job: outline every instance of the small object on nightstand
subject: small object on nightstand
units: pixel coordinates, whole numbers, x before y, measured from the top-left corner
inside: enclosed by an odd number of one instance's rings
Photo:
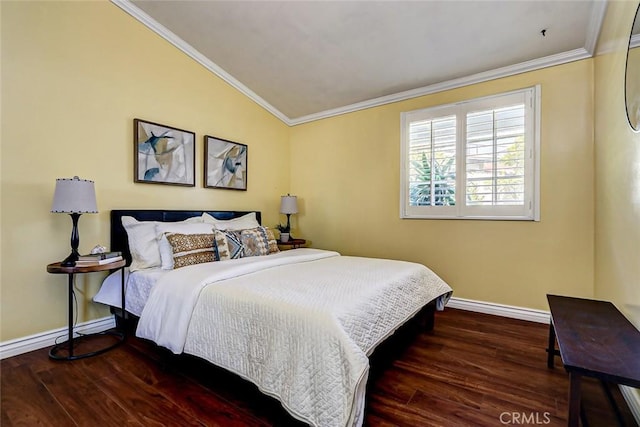
[[[107,253],[107,248],[104,246],[97,244],[90,252],[90,254],[100,254]]]
[[[104,265],[74,266],[66,266],[59,262],[47,265],[47,272],[54,274],[68,274],[68,340],[62,343],[56,344],[49,350],[49,358],[56,360],[75,360],[97,355],[105,352],[115,347],[124,341],[125,337],[125,333],[124,329],[120,332],[110,330],[92,334],[84,334],[74,339],[73,309],[74,295],[74,275],[79,274],[106,271],[110,271],[121,270],[122,313],[124,319],[125,295],[125,290],[124,269],[126,262],[121,256],[119,260]],[[97,335],[113,335],[117,340],[112,344],[101,349],[81,354],[74,354],[74,341]]]
[[[307,243],[305,239],[299,239],[293,238],[285,242],[278,240],[277,243],[279,247],[280,250],[286,250],[300,248],[305,247]]]

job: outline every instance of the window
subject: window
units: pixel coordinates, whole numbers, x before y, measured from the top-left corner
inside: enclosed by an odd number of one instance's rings
[[[457,103],[401,113],[401,218],[495,219],[508,220],[539,220],[539,86],[531,88]]]

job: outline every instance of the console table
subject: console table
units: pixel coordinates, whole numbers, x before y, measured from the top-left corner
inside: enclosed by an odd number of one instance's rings
[[[554,356],[559,354],[570,379],[568,425],[572,427],[579,425],[581,399],[580,394],[581,380],[582,376],[593,377],[603,381],[640,388],[640,333],[611,302],[551,295],[547,295],[551,316],[547,363],[549,368],[554,368]],[[619,423],[623,423],[621,417],[614,404]],[[557,339],[559,351],[554,348]]]

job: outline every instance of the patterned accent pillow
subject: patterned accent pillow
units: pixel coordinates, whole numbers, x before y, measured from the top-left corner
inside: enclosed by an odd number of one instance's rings
[[[194,234],[164,233],[173,250],[174,269],[192,265],[216,261],[214,249],[214,234]]]
[[[166,237],[166,233],[193,234],[213,234],[213,230],[211,224],[202,223],[164,222],[156,224],[156,231],[159,237],[158,241],[158,245],[160,252],[161,268],[165,270],[170,270],[174,268],[173,249],[168,241]]]
[[[222,261],[226,260],[242,258],[244,254],[244,250],[240,236],[237,236],[233,231],[222,231],[214,229],[214,250],[216,259]]]
[[[266,231],[264,227],[258,227],[256,228],[248,229],[240,231],[241,239],[244,246],[244,257],[255,256],[261,256],[270,254],[269,247],[269,243]]]
[[[266,231],[264,227],[259,227],[243,230],[214,230],[216,258],[222,260],[236,259],[245,257],[267,255],[270,253],[269,248],[269,242]]]
[[[274,253],[276,253],[280,251],[273,230],[270,229],[266,227],[264,227],[267,236],[268,242],[269,254]]]

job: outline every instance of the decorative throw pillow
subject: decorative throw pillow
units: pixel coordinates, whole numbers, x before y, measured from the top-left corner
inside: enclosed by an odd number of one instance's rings
[[[220,230],[214,229],[215,239],[215,243],[216,259],[223,260],[236,259],[246,257],[268,255],[270,253],[270,245],[266,227],[259,227],[241,230]]]
[[[254,228],[260,226],[256,218],[256,213],[252,212],[239,217],[228,220],[220,220],[215,218],[206,212],[202,214],[202,221],[213,225],[219,230],[240,230]]]
[[[173,254],[174,268],[179,268],[191,265],[215,261],[214,244],[214,234],[194,234],[164,233],[173,250]]]
[[[240,238],[244,247],[244,257],[268,255],[270,253],[269,248],[269,243],[265,228],[263,227],[256,227],[258,228],[247,229],[239,231],[234,231],[234,233],[240,233]]]
[[[156,224],[156,232],[159,237],[158,243],[159,247],[161,263],[161,268],[165,270],[169,270],[174,268],[174,258],[173,249],[166,237],[166,233],[193,234],[213,234],[213,228],[211,224],[200,222],[195,223],[191,222],[163,222]]]
[[[242,243],[241,236],[232,231],[228,231],[214,230],[214,250],[216,259],[221,261],[226,260],[242,258],[244,255],[244,247]]]
[[[269,254],[279,252],[279,250],[275,236],[273,230],[270,229],[266,227],[264,227],[265,231],[268,241]]]

